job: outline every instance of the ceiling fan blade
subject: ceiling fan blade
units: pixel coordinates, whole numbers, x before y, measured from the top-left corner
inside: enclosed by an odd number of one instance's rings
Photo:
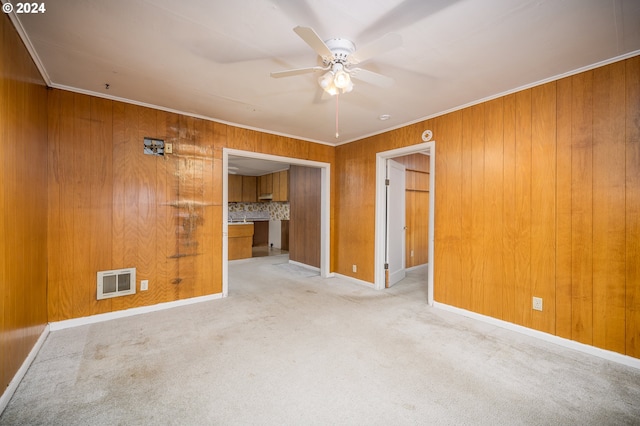
[[[323,60],[329,60],[333,59],[333,54],[329,48],[313,29],[308,27],[298,26],[294,28],[294,32],[300,37],[317,53],[321,56]]]
[[[393,49],[402,45],[402,38],[399,34],[390,33],[357,50],[348,56],[348,62],[352,64],[357,64],[365,61],[373,57]]]
[[[350,74],[352,78],[357,79],[376,86],[385,88],[394,85],[394,79],[365,69],[360,68],[356,68],[351,70]]]
[[[295,69],[288,70],[276,72],[271,72],[270,75],[274,78],[278,78],[292,76],[296,75],[309,73],[317,71],[322,71],[328,69],[328,68],[317,66],[313,67],[310,67]]]

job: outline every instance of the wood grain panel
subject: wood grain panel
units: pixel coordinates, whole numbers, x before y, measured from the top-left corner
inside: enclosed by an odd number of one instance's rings
[[[114,102],[112,111],[113,117],[113,140],[112,144],[113,174],[113,187],[111,211],[112,211],[112,227],[111,231],[112,251],[112,268],[117,269],[128,267],[125,263],[125,224],[126,222],[125,211],[126,202],[125,197],[127,189],[126,182],[127,159],[125,131],[125,104]],[[60,93],[58,90],[54,93]]]
[[[60,132],[62,104],[61,92],[55,91],[48,98],[48,179],[48,229],[47,233],[48,259],[48,290],[47,302],[48,317],[52,321],[62,318],[60,310],[60,296],[59,291],[63,278],[61,274],[63,270],[60,264],[62,260],[60,242],[62,237],[61,226],[61,198],[62,188],[58,164],[61,147],[61,136]]]
[[[0,252],[0,390],[3,394],[21,366],[47,324],[47,257],[48,251],[47,236],[47,166],[48,162],[47,141],[47,93],[43,82],[28,53],[8,17],[4,15],[0,19],[0,133]]]
[[[91,117],[90,132],[90,142],[93,149],[91,153],[92,157],[91,171],[89,180],[90,186],[90,210],[89,217],[91,230],[98,229],[106,229],[99,236],[94,232],[90,233],[89,245],[88,282],[93,284],[95,271],[107,270],[111,267],[112,249],[112,243],[110,230],[112,226],[112,210],[108,207],[111,205],[113,190],[113,157],[112,142],[113,138],[112,105],[111,101],[98,98],[90,98]],[[111,303],[98,304],[95,298],[91,301],[94,306],[93,312],[106,313],[111,309]]]
[[[12,325],[7,314],[12,307],[6,296],[0,299],[0,338],[0,384],[4,392],[24,358],[19,355],[13,356],[8,355],[17,349],[12,343],[8,331]],[[8,116],[9,107],[8,86],[8,80],[4,76],[9,70],[5,68],[8,61],[8,55],[12,45],[8,29],[9,25],[8,16],[0,19],[0,42],[3,48],[0,52],[0,134],[5,135],[9,133]],[[5,239],[0,239],[0,294],[7,295],[11,290],[6,278],[7,252]],[[6,235],[5,216],[5,195],[6,189],[4,185],[0,183],[0,235]],[[7,150],[5,144],[6,138],[0,138],[0,174],[1,182],[4,182],[4,165],[6,161],[5,154]]]
[[[173,277],[170,273],[170,257],[173,253],[171,242],[173,230],[172,222],[173,216],[172,208],[170,204],[172,199],[171,194],[172,182],[169,163],[173,163],[173,155],[166,154],[160,161],[156,161],[155,179],[156,219],[156,237],[155,276],[150,277],[149,290],[149,299],[153,301],[167,302],[171,299],[170,282]],[[171,138],[169,131],[169,117],[175,115],[160,111],[156,111],[154,135],[168,143],[174,144],[176,140]]]
[[[587,344],[592,344],[593,338],[593,221],[593,183],[592,98],[592,86],[593,72],[588,72],[572,77],[572,161],[571,165],[572,177],[572,339]]]
[[[405,265],[408,268],[414,266],[413,259],[415,254],[413,250],[414,246],[414,236],[415,218],[414,214],[415,210],[415,191],[406,190],[405,193]]]
[[[503,109],[503,99],[500,98],[485,104],[484,130],[484,188],[483,227],[484,231],[483,246],[483,273],[482,278],[483,284],[483,312],[495,318],[502,318],[502,306],[504,279],[504,263],[502,246],[503,242],[503,226],[502,221],[504,206],[504,158],[503,125],[504,114]]]
[[[623,353],[625,349],[625,241],[625,169],[619,166],[625,163],[625,64],[620,62],[594,70],[593,91],[593,229],[593,296],[595,302],[593,308],[593,344],[602,348]]]
[[[625,243],[626,255],[625,288],[626,292],[625,351],[627,355],[640,358],[640,261],[640,201],[640,57],[637,56],[626,61],[625,66],[626,87],[625,156],[626,173],[625,182],[626,238]]]
[[[59,305],[60,319],[74,318],[73,293],[73,287],[75,278],[74,267],[74,217],[73,213],[74,207],[74,192],[75,188],[74,175],[74,147],[73,143],[74,127],[74,94],[66,92],[62,95],[62,104],[60,134],[61,143],[58,170],[61,185],[60,212],[61,218],[60,222],[59,263],[61,280],[58,292],[59,296]]]
[[[315,168],[292,165],[290,169],[290,225],[289,259],[295,261],[315,267],[320,267],[320,205],[321,173],[320,169]]]
[[[543,311],[532,311],[532,328],[550,333],[555,333],[555,263],[556,223],[555,193],[556,179],[556,88],[555,83],[549,83],[532,89],[532,157],[531,180],[531,231],[532,235],[531,256],[531,284],[532,296],[543,298]]]
[[[122,133],[123,140],[122,145],[118,147],[121,151],[118,158],[123,164],[120,177],[122,177],[121,188],[123,192],[122,203],[122,216],[117,219],[123,220],[121,226],[123,232],[120,240],[122,252],[122,266],[117,266],[112,269],[137,267],[139,245],[138,241],[139,223],[138,218],[139,210],[140,172],[138,168],[138,163],[144,161],[142,143],[139,139],[139,123],[142,107],[125,103],[124,110]],[[134,296],[113,298],[111,302],[113,310],[129,309],[136,306],[136,300],[140,298],[139,293]]]
[[[180,135],[181,129],[180,120],[180,116],[173,114],[168,114],[166,124],[167,140],[173,144],[175,154],[166,156],[165,159],[167,188],[166,186],[166,196],[168,204],[168,218],[166,239],[162,243],[166,245],[168,257],[167,260],[168,282],[164,283],[164,287],[167,295],[167,300],[176,300],[180,299],[180,284],[182,280],[180,270],[180,241],[179,237],[181,216],[178,206],[178,202],[180,198],[180,182],[181,180],[179,168],[180,160],[180,152],[175,150],[180,148]]]
[[[193,157],[197,147],[197,141],[195,125],[196,119],[192,117],[180,116],[180,129],[178,145],[178,168],[179,188],[177,201],[179,220],[178,228],[179,248],[179,269],[181,281],[178,285],[180,298],[188,298],[196,295],[200,283],[196,272],[197,268],[197,213],[194,206],[194,202],[200,201],[198,196],[201,183],[195,180],[198,175],[197,166],[198,160]]]
[[[337,181],[335,185],[337,195],[336,208],[336,242],[334,254],[336,272],[368,282],[373,282],[374,278],[373,258],[374,254],[375,214],[374,202],[375,198],[375,154],[366,155],[365,142],[355,142],[337,147],[336,162]],[[293,188],[294,182],[292,171],[290,171],[290,199],[293,203]],[[357,272],[352,272],[353,264],[357,265]],[[293,238],[292,231],[290,225],[290,242]]]
[[[462,137],[471,139],[467,144],[471,150],[471,203],[469,211],[471,215],[471,227],[468,242],[471,247],[471,271],[470,276],[471,284],[470,288],[471,304],[472,310],[483,314],[487,312],[484,303],[484,271],[485,255],[484,251],[485,221],[484,211],[486,199],[485,192],[485,117],[484,109],[485,105],[471,106],[468,127]]]
[[[473,184],[472,173],[473,150],[472,148],[474,141],[471,136],[474,128],[474,111],[470,108],[466,108],[462,113],[460,120],[462,126],[461,145],[461,209],[460,226],[461,286],[461,293],[458,298],[459,302],[455,305],[472,311],[472,292],[473,284],[472,273],[473,269],[472,254],[472,245],[469,240],[472,234],[473,224],[471,211],[472,205]],[[438,200],[438,193],[437,186],[439,171],[436,165],[436,192],[435,215],[441,208],[441,204]],[[435,238],[437,239],[441,228],[446,224],[436,220]],[[434,267],[437,271],[439,250],[436,245]],[[438,142],[435,150],[438,152]],[[434,284],[440,281],[434,280]],[[443,274],[447,273],[446,269]]]
[[[517,217],[516,212],[516,187],[515,183],[516,169],[516,97],[515,94],[504,97],[503,124],[504,167],[503,172],[504,179],[503,198],[504,207],[503,216],[503,243],[501,249],[503,253],[504,277],[504,282],[502,294],[502,319],[514,323],[516,316],[515,310],[516,304],[516,285],[515,262],[516,230]]]
[[[149,280],[152,288],[157,285],[156,277],[157,271],[156,256],[149,256],[147,251],[149,247],[157,247],[157,213],[158,209],[157,202],[157,166],[164,158],[152,155],[145,155],[142,146],[145,137],[163,139],[157,132],[156,111],[148,108],[140,108],[138,112],[138,121],[137,136],[131,145],[138,151],[134,177],[138,191],[136,203],[138,207],[137,220],[138,225],[136,231],[136,252],[137,256],[135,260],[137,280]],[[148,291],[140,291],[139,285],[135,303],[147,305],[152,304],[153,294]]]
[[[571,193],[572,181],[571,167],[572,157],[571,134],[572,82],[570,77],[557,81],[557,143],[556,171],[557,175],[556,184],[556,223],[557,229],[556,240],[556,334],[561,337],[571,339],[572,333],[572,241],[571,230],[572,212]]]
[[[429,254],[428,250],[429,232],[428,234],[429,214],[430,205],[429,202],[429,192],[415,192],[415,201],[412,213],[413,219],[413,229],[412,233],[413,241],[413,258],[411,264],[408,266],[414,266],[423,265],[429,262],[428,254]]]
[[[221,237],[221,216],[214,215],[214,205],[216,205],[216,193],[220,193],[222,186],[216,184],[215,176],[217,171],[215,167],[216,161],[221,165],[221,161],[214,158],[215,147],[215,135],[214,124],[201,119],[201,140],[200,147],[202,166],[202,192],[201,223],[202,230],[199,242],[199,257],[201,269],[202,287],[200,295],[210,294],[222,291],[220,277],[216,273],[216,269],[220,268],[219,262],[214,262],[216,251],[214,250],[216,235]]]
[[[435,119],[433,131],[446,138],[447,143],[440,145],[436,144],[436,156],[438,175],[444,179],[436,179],[435,204],[444,207],[435,211],[435,222],[448,223],[449,226],[443,227],[440,232],[435,234],[436,239],[435,244],[441,248],[434,260],[434,275],[438,278],[442,273],[441,280],[447,279],[446,285],[434,290],[434,296],[435,300],[453,304],[460,303],[464,300],[463,277],[461,267],[463,259],[460,246],[461,230],[460,220],[447,220],[447,216],[460,218],[462,214],[461,198],[460,197],[462,185],[462,166],[460,154],[462,149],[462,127],[456,115]],[[428,215],[425,219],[428,227]],[[423,164],[424,170],[428,169]],[[426,201],[428,207],[428,197]]]
[[[79,261],[85,253],[90,253],[90,238],[79,236],[91,236],[91,222],[89,212],[91,201],[91,187],[87,183],[87,177],[91,175],[95,158],[91,156],[90,151],[83,149],[81,145],[90,141],[91,131],[91,116],[90,97],[78,94],[73,94],[73,117],[72,121],[73,135],[71,147],[73,160],[72,173],[72,195],[73,199],[72,208],[72,217],[74,233],[72,240],[73,249],[72,254],[72,266],[74,273],[74,285],[68,290],[72,297],[71,304],[75,315],[80,317],[89,315],[96,302],[96,298],[92,288],[96,276],[91,273],[89,262],[83,262]]]

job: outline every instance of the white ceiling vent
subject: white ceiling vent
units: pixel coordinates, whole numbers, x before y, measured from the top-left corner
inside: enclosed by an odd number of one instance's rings
[[[115,297],[134,294],[136,293],[136,268],[123,269],[106,271],[101,271],[97,273],[97,300]]]

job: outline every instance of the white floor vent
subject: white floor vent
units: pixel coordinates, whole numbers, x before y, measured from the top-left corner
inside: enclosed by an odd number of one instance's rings
[[[134,294],[136,293],[136,268],[123,269],[106,271],[101,271],[97,273],[97,300]]]

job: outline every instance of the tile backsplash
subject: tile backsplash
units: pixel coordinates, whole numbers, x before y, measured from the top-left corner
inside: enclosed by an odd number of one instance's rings
[[[246,203],[239,202],[235,203],[229,203],[228,207],[229,209],[229,218],[241,218],[244,214],[248,217],[253,215],[250,213],[259,212],[263,214],[268,213],[270,220],[289,220],[290,214],[289,202],[268,202]],[[248,214],[245,212],[251,212]]]

